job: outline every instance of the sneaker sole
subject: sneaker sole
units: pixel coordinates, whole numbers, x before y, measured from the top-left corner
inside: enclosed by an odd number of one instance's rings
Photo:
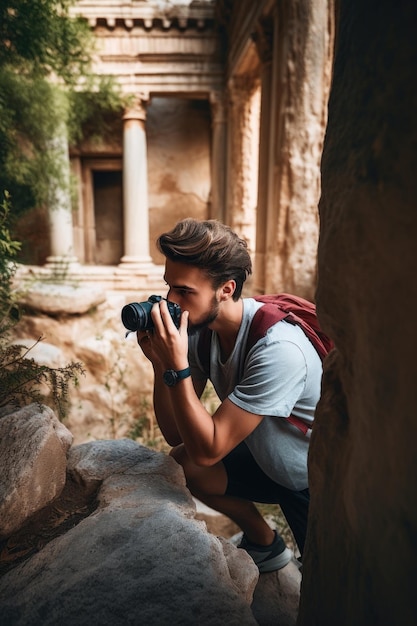
[[[291,561],[293,557],[293,553],[289,548],[285,548],[285,550],[280,554],[273,558],[257,564],[260,573],[264,573],[279,570],[283,568]]]

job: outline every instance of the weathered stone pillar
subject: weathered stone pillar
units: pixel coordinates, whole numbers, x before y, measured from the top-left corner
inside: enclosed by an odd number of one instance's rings
[[[225,221],[225,192],[226,170],[226,127],[227,129],[225,106],[223,95],[216,92],[211,92],[210,98],[212,121],[212,144],[211,167],[211,213],[210,217],[221,221]]]
[[[390,0],[344,0],[337,2],[336,51],[327,130],[321,165],[322,177],[317,302],[321,324],[335,341],[336,349],[326,360],[321,395],[310,444],[309,467],[311,501],[307,542],[303,560],[303,579],[298,626],[392,626],[413,626],[417,625],[416,576],[417,531],[416,480],[417,473],[416,366],[417,330],[413,311],[417,309],[416,253],[417,229],[417,123],[416,106],[417,100],[415,26],[417,22],[417,3],[413,0],[395,3]]]
[[[253,293],[265,293],[266,287],[265,275],[268,225],[273,214],[271,203],[272,193],[273,170],[269,166],[273,159],[273,147],[271,139],[274,133],[276,118],[271,107],[271,97],[273,76],[272,71],[273,21],[270,19],[266,19],[259,24],[254,38],[261,63],[261,71],[260,75],[261,85],[260,123],[258,190],[256,225],[256,251],[254,258]]]
[[[263,95],[263,108],[269,102],[270,113],[264,109],[262,113],[263,141],[267,132],[267,146],[263,148],[262,165],[264,179],[260,185],[264,197],[260,197],[260,219],[264,220],[263,229],[260,233],[262,261],[259,268],[264,277],[260,282],[261,290],[269,292],[289,291],[313,300],[316,286],[316,260],[319,224],[318,217],[318,202],[320,194],[320,160],[327,113],[327,100],[330,83],[332,41],[329,26],[328,0],[295,0],[290,3],[276,3],[271,22],[265,25],[260,39],[271,37],[271,72],[269,78],[267,65],[262,86],[271,92]],[[272,27],[272,34],[266,30]]]
[[[62,179],[51,183],[49,202],[50,243],[51,255],[46,258],[46,266],[52,269],[58,267],[67,269],[77,263],[77,259],[74,255],[73,226],[70,190],[70,166],[67,136],[65,124],[62,124],[58,130],[56,137],[50,142],[50,148],[56,155],[56,159],[61,165]]]
[[[149,227],[148,204],[147,159],[146,133],[145,128],[146,111],[144,101],[138,98],[135,104],[125,111],[123,118],[124,123],[123,138],[123,181],[124,235],[124,255],[121,260],[121,266],[135,266],[139,268],[152,263],[149,251]]]
[[[226,222],[243,238],[247,241],[250,252],[253,253],[255,249],[255,237],[258,170],[259,122],[259,82],[253,75],[242,75],[229,80],[229,109],[228,140],[229,146],[228,179],[226,213]]]

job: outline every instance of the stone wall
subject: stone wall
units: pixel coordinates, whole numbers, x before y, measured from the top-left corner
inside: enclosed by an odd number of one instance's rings
[[[148,148],[149,214],[150,238],[150,253],[154,262],[160,265],[165,261],[156,248],[155,241],[162,232],[169,230],[181,219],[192,216],[197,219],[207,219],[209,215],[209,202],[211,181],[210,174],[210,157],[211,123],[209,103],[205,100],[194,100],[165,97],[166,98],[153,98],[148,106],[146,125]]]
[[[417,306],[416,256],[417,224],[416,200],[417,196],[417,102],[415,26],[417,19],[417,5],[411,0],[397,4],[387,1],[341,0],[334,79],[329,106],[329,119],[322,163],[322,197],[320,202],[319,285],[317,295],[320,319],[335,341],[337,349],[327,363],[310,451],[311,518],[304,567],[299,625],[358,626],[380,625],[413,626],[417,619],[414,583],[416,577],[417,513],[415,481],[417,475],[415,393],[417,331],[413,312]]]

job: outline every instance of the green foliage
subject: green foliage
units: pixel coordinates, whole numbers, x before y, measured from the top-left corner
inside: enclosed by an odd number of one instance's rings
[[[127,434],[129,438],[136,441],[142,438],[148,427],[149,419],[147,416],[143,416],[136,419],[134,424]]]
[[[80,281],[71,274],[70,263],[65,257],[61,259],[57,259],[50,267],[48,273],[42,273],[35,270],[33,271],[21,281],[22,287],[22,291],[26,292],[30,291],[33,286],[38,286],[39,284],[46,285],[46,284],[71,286],[75,288],[79,287]]]
[[[69,138],[71,142],[76,142],[85,137],[92,139],[105,137],[112,127],[115,116],[121,118],[122,111],[127,102],[120,92],[112,77],[101,77],[88,80],[82,90],[70,91],[69,96],[69,113],[67,123]]]
[[[52,368],[38,363],[32,358],[28,358],[28,353],[36,346],[38,342],[28,349],[23,346],[14,344],[4,344],[0,339],[0,407],[11,405],[17,407],[36,402],[40,405],[51,403],[61,419],[66,416],[69,404],[69,384],[78,385],[78,375],[84,373],[81,363],[73,363],[61,368]],[[49,393],[44,392],[45,387]]]
[[[9,202],[9,196],[8,192],[4,192],[4,197],[0,205],[0,272],[3,278],[9,280],[13,274],[13,259],[16,253],[20,249],[21,243],[12,240],[10,234],[8,226],[10,209]],[[7,287],[11,287],[8,284]]]
[[[120,107],[121,99],[110,80],[94,77],[91,73],[90,61],[94,48],[93,37],[85,20],[70,17],[70,6],[75,3],[68,0],[11,0],[6,3],[0,0],[0,190],[8,189],[13,201],[13,211],[19,215],[32,208],[48,204],[51,180],[60,186],[66,184],[62,156],[54,145],[54,138],[62,135],[68,125],[69,138],[79,139],[87,120],[94,120],[93,132],[103,132],[105,116]],[[98,108],[93,112],[94,104]]]
[[[65,109],[57,87],[50,84],[43,78],[35,80],[24,74],[17,74],[11,67],[0,67],[0,188],[8,190],[13,200],[13,208],[18,213],[46,202],[49,194],[49,180],[61,179],[62,159],[50,142],[65,115]]]
[[[52,368],[38,363],[32,358],[28,357],[30,350],[34,348],[38,342],[29,348],[13,343],[10,336],[10,331],[19,319],[18,308],[13,298],[12,282],[15,272],[14,257],[20,246],[19,242],[13,241],[10,235],[9,224],[9,202],[6,194],[0,206],[0,406],[13,405],[17,407],[33,402],[40,404],[51,402],[61,418],[65,416],[68,408],[68,395],[70,383],[78,385],[78,375],[83,373],[83,369],[80,363],[73,363],[61,368]]]
[[[5,192],[3,200],[0,205],[0,338],[7,332],[18,316],[17,310],[14,304],[11,285],[15,270],[14,258],[20,247],[20,243],[12,240],[10,234],[8,226],[9,222],[9,213],[10,211],[8,194]]]
[[[10,0],[6,2],[2,0],[0,6],[0,66],[7,65],[22,73],[32,76],[46,76],[55,75],[67,83],[75,83],[88,69],[92,47],[92,38],[86,21],[80,18],[70,19],[70,7],[76,3],[70,0]]]
[[[161,451],[168,452],[170,448],[163,437],[156,420],[153,408],[152,397],[150,393],[149,397],[145,395],[138,399],[137,405],[137,409],[134,414],[134,419],[126,436],[144,445],[156,450]]]

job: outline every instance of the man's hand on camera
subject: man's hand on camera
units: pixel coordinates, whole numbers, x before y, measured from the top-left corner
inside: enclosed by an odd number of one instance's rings
[[[169,312],[166,300],[154,304],[151,313],[154,326],[154,330],[151,341],[154,351],[165,368],[179,370],[188,367],[188,335],[187,331],[188,323],[188,311],[182,311],[181,320],[179,330],[175,325]]]
[[[155,356],[153,353],[153,348],[151,339],[152,331],[140,331],[140,330],[136,332],[137,337],[137,341],[144,354],[149,360],[153,362]]]

